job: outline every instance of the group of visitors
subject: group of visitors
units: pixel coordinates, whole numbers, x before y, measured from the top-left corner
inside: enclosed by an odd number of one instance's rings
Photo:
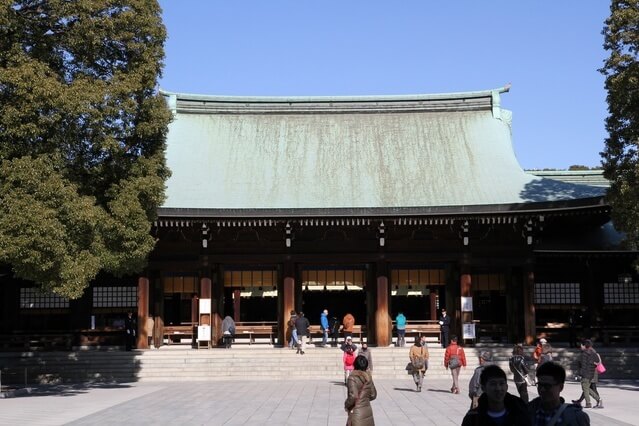
[[[447,314],[446,308],[442,308],[438,323],[440,327],[441,344],[444,349],[448,346],[449,342],[451,319]],[[397,336],[397,341],[396,346],[401,347],[405,347],[405,338],[407,322],[407,318],[400,310],[395,318],[395,325]]]
[[[329,319],[329,313],[328,309],[324,309],[320,315],[320,329],[322,333],[322,343],[315,346],[325,347],[329,347],[329,338],[331,338],[331,346],[337,346],[340,329],[345,337],[352,336],[355,323],[355,319],[353,315],[348,313],[344,316],[341,325],[338,319],[334,316]],[[305,343],[307,336],[310,336],[309,328],[310,324],[309,320],[305,317],[303,312],[298,312],[291,310],[289,319],[287,325],[287,332],[290,336],[288,346],[292,349],[297,349],[297,354],[305,354]]]
[[[537,385],[539,396],[528,403],[518,397],[507,392],[507,381],[506,374],[499,366],[492,364],[485,364],[480,366],[479,383],[481,393],[478,398],[473,399],[472,406],[463,419],[462,426],[481,425],[505,425],[532,426],[563,425],[586,426],[590,424],[589,418],[579,405],[566,403],[560,395],[564,387],[566,376],[566,371],[560,364],[551,361],[541,364],[537,373]]]
[[[506,372],[493,362],[490,351],[482,351],[479,355],[479,365],[475,370],[469,384],[470,409],[464,417],[462,426],[480,425],[555,426],[561,425],[588,426],[591,421],[579,403],[586,399],[585,408],[590,408],[589,395],[593,396],[597,402],[596,408],[604,408],[592,379],[596,374],[596,368],[601,362],[601,358],[592,347],[591,340],[584,340],[581,345],[582,352],[578,364],[583,393],[579,399],[567,404],[561,395],[566,379],[566,369],[552,360],[552,348],[544,338],[539,340],[540,351],[535,350],[532,357],[536,362],[536,377],[532,383],[529,379],[529,368],[526,364],[522,345],[515,345],[509,363],[520,397],[509,393]],[[355,357],[357,348],[348,337],[342,346],[344,353],[345,381],[348,391],[345,408],[348,413],[348,425],[374,425],[374,420],[370,402],[377,397],[369,367],[370,353],[366,347],[367,355],[361,353]],[[429,354],[425,337],[417,337],[408,352],[417,392],[421,392],[425,373],[428,368]],[[456,336],[452,336],[444,354],[444,366],[451,371],[453,382],[450,393],[459,394],[458,376],[460,368],[466,366],[466,356]],[[529,402],[527,388],[530,383],[537,386],[539,396]]]
[[[554,361],[552,348],[546,339],[541,338],[532,356],[535,363],[529,368],[525,361],[522,345],[515,345],[509,363],[509,367],[513,374],[519,398],[507,392],[506,375],[502,369],[492,363],[490,353],[484,351],[480,355],[480,366],[475,370],[469,386],[469,396],[471,400],[471,408],[465,417],[461,425],[590,425],[590,420],[583,408],[603,408],[603,401],[597,391],[596,385],[598,372],[603,366],[601,358],[592,346],[592,341],[588,339],[583,340],[580,345],[582,351],[576,365],[583,392],[579,398],[568,404],[560,395],[563,390],[566,377],[565,368]],[[539,396],[529,402],[527,385],[536,385]],[[590,395],[598,403],[593,407],[590,401]],[[535,377],[531,379],[531,370],[534,366]],[[580,406],[583,400],[587,401],[585,407]]]

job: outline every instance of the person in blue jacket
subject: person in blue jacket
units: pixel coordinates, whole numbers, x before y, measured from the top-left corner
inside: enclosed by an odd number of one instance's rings
[[[395,322],[396,322],[397,338],[397,347],[405,347],[405,342],[406,322],[407,322],[406,318],[401,311],[400,311],[396,317]]]
[[[321,315],[320,319],[320,323],[321,329],[323,334],[322,347],[327,347],[328,343],[329,328],[328,315],[328,310],[326,309],[325,308]]]

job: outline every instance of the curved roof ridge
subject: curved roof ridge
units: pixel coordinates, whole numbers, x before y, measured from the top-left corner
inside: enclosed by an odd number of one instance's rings
[[[212,102],[275,103],[302,103],[311,102],[315,103],[328,102],[364,102],[387,101],[420,101],[454,99],[465,99],[491,97],[497,94],[508,92],[511,87],[510,83],[502,87],[487,90],[463,92],[424,94],[384,95],[328,96],[244,96],[222,95],[212,95],[172,92],[160,88],[159,93],[168,97],[173,97],[183,100],[199,100]]]

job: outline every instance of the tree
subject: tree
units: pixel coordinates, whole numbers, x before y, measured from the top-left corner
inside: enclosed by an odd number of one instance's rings
[[[639,136],[639,63],[638,59],[639,41],[639,0],[613,0],[611,4],[611,16],[606,20],[603,35],[605,36],[604,47],[610,53],[601,71],[606,77],[605,84],[609,114],[606,120],[606,128],[609,135],[605,141],[605,148],[601,154],[603,158],[604,176],[612,182],[608,194],[608,200],[612,207],[612,216],[616,227],[626,233],[629,248],[636,250],[639,246],[639,158],[638,154]]]
[[[36,282],[46,290],[71,298],[79,297],[100,270],[119,275],[141,271],[155,242],[149,231],[158,207],[164,201],[164,184],[169,175],[165,162],[165,138],[171,113],[156,89],[164,55],[163,45],[166,36],[157,1],[144,0],[0,0],[0,262],[11,266],[17,277]]]

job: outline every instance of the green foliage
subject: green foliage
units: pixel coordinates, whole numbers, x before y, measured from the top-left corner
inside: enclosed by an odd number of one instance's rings
[[[587,166],[583,165],[572,165],[567,169],[570,171],[578,171],[591,170],[591,168]],[[593,168],[594,171],[597,168]]]
[[[605,142],[605,148],[602,153],[604,170],[604,176],[611,181],[608,199],[613,208],[613,218],[616,227],[626,233],[629,247],[635,249],[639,248],[639,158],[638,154],[639,136],[639,63],[638,59],[639,43],[639,0],[613,0],[611,4],[611,15],[606,21],[603,33],[605,37],[604,47],[610,53],[601,70],[606,78],[605,85],[609,110],[609,114],[606,120],[606,127],[609,135]]]
[[[103,270],[117,275],[140,271],[155,243],[148,231],[164,198],[164,183],[169,175],[164,156],[165,140],[170,113],[156,88],[162,65],[165,32],[157,2],[148,0],[0,0],[0,263],[11,264],[16,276],[37,282],[47,289],[71,298],[78,297],[98,271]]]

